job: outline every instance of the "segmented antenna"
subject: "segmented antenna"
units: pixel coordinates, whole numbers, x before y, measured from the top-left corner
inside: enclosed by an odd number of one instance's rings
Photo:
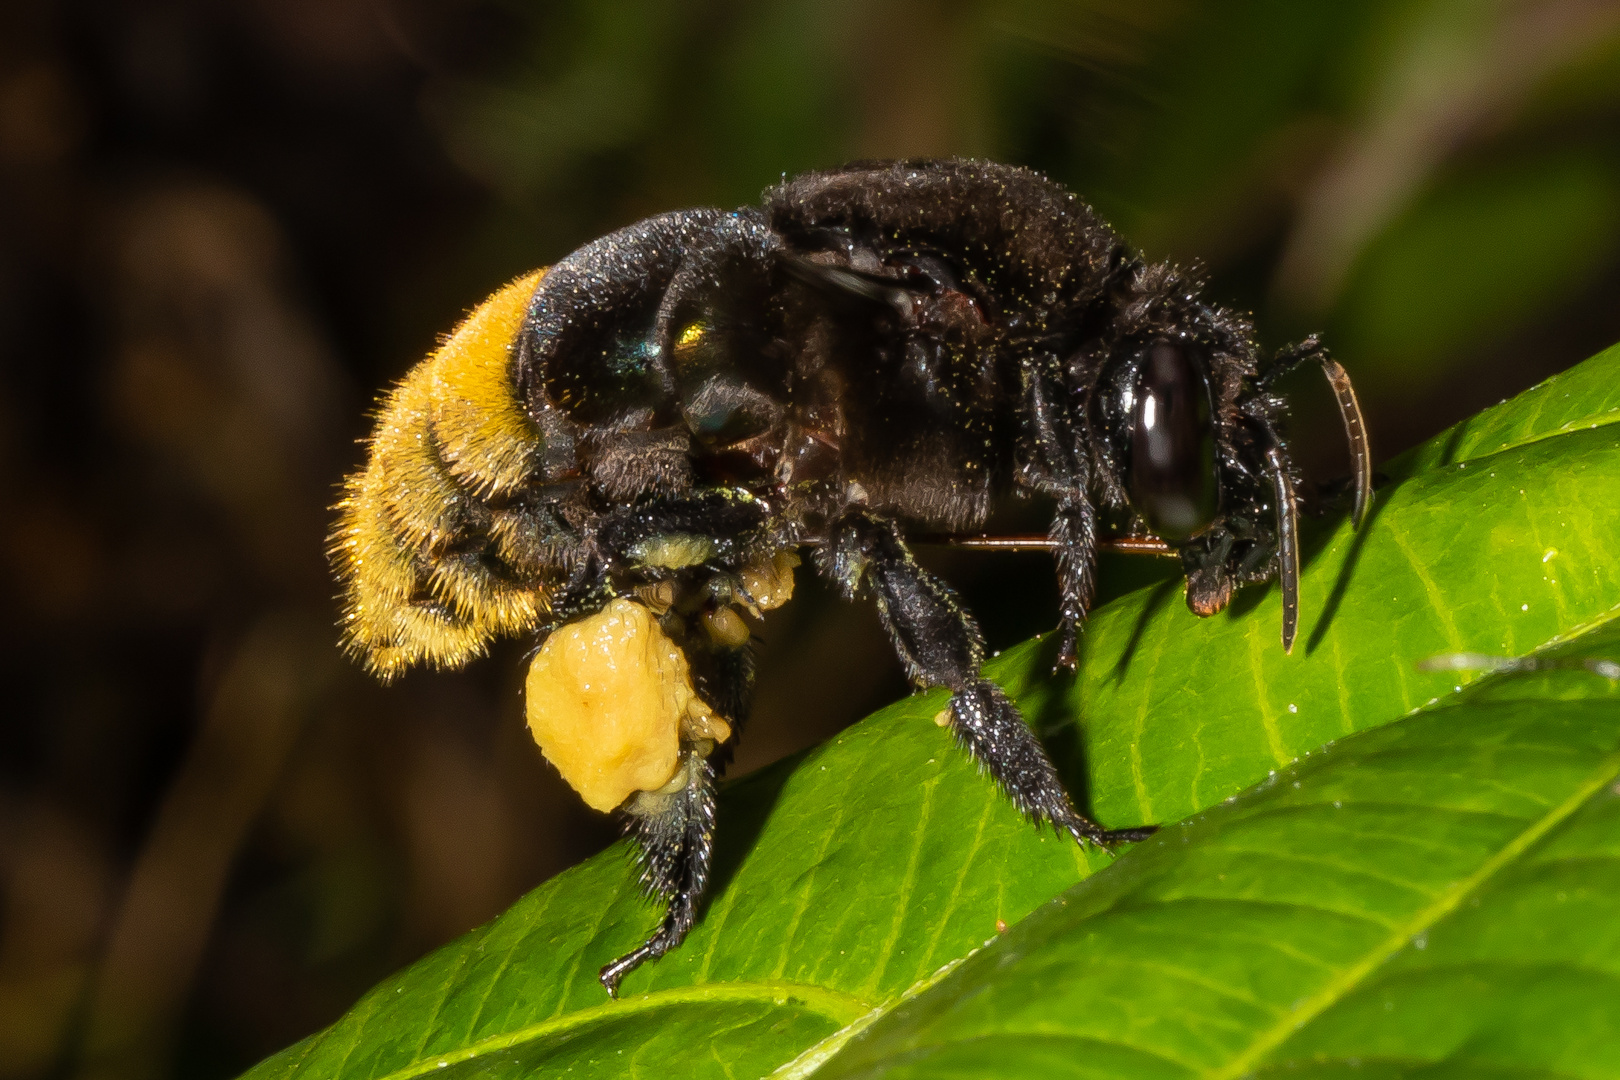
[[[1292,482],[1279,449],[1274,447],[1265,452],[1277,502],[1279,575],[1282,595],[1282,643],[1286,654],[1290,653],[1297,629],[1299,610],[1298,584],[1299,580],[1299,555],[1297,539],[1297,510]]]

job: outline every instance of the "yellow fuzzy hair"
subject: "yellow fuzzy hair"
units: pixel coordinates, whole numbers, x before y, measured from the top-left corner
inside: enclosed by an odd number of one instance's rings
[[[496,294],[471,316],[436,355],[432,367],[432,420],[451,474],[483,497],[506,492],[521,486],[531,476],[538,439],[528,418],[512,390],[510,346],[544,271],[537,271]]]
[[[543,272],[538,271],[508,285],[478,307],[434,353],[415,368],[385,397],[370,443],[367,468],[347,479],[330,551],[345,588],[344,646],[385,680],[420,662],[454,668],[483,653],[492,637],[531,629],[548,607],[545,585],[518,586],[494,576],[480,560],[446,553],[462,524],[487,496],[513,490],[527,480],[541,440],[516,397],[511,380],[511,351]]]

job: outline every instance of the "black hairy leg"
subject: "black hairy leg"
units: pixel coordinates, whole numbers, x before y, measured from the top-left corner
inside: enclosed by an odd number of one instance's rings
[[[614,997],[621,979],[641,964],[679,946],[691,928],[707,888],[713,849],[716,784],[730,760],[749,711],[755,667],[752,643],[733,648],[688,648],[698,694],[731,725],[731,737],[717,747],[710,739],[683,742],[681,764],[675,778],[662,791],[637,793],[624,807],[626,834],[636,839],[643,889],[666,904],[666,915],[655,933],[639,948],[605,966],[598,977]]]
[[[1051,403],[1053,391],[1047,381],[1060,382],[1061,375],[1048,371],[1045,378],[1031,378],[1025,388],[1025,407],[1030,420],[1025,437],[1026,479],[1032,488],[1056,499],[1057,507],[1048,532],[1055,560],[1060,593],[1060,621],[1054,670],[1073,671],[1077,663],[1078,634],[1094,595],[1094,572],[1096,553],[1096,513],[1087,493],[1089,474],[1088,459],[1082,451],[1072,418]]]
[[[696,919],[697,909],[706,889],[712,861],[715,820],[715,772],[705,756],[689,749],[682,754],[682,765],[675,778],[661,791],[640,793],[627,804],[625,830],[638,843],[642,885],[650,895],[664,900],[668,906],[660,926],[642,946],[602,967],[598,977],[613,998],[623,977],[645,962],[663,955],[683,942]]]
[[[1090,502],[1083,497],[1062,503],[1058,507],[1049,530],[1049,538],[1053,543],[1060,593],[1060,621],[1058,631],[1058,650],[1053,670],[1073,671],[1077,665],[1078,634],[1094,595],[1094,566],[1096,555],[1096,533],[1095,512]]]
[[[945,686],[953,691],[948,707],[951,726],[957,738],[988,771],[1026,817],[1069,831],[1079,841],[1104,845],[1141,839],[1153,833],[1154,827],[1108,831],[1080,814],[1074,807],[1044,749],[1003,691],[980,674],[985,644],[977,624],[947,584],[917,564],[894,522],[861,511],[845,517],[833,528],[830,547],[821,558],[823,570],[849,599],[868,594],[875,601],[881,620],[914,685]]]
[[[750,716],[756,668],[756,660],[752,640],[739,647],[716,649],[704,663],[694,662],[694,681],[699,694],[731,725],[732,737],[714,751],[708,758],[716,776],[723,776]]]

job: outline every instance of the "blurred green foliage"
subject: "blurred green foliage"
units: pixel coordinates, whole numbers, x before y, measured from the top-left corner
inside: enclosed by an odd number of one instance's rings
[[[434,81],[427,109],[455,161],[504,197],[486,228],[508,248],[514,270],[540,246],[560,251],[611,225],[684,204],[743,204],[780,176],[861,157],[971,154],[1037,166],[1078,190],[1148,255],[1206,264],[1220,299],[1254,309],[1268,342],[1325,331],[1372,401],[1374,437],[1388,452],[1563,365],[1535,348],[1546,332],[1560,339],[1565,364],[1620,332],[1612,302],[1620,249],[1620,20],[1608,4],[1486,0],[1350,0],[1344,3],[1000,0],[982,3],[639,3],[513,4],[510,54],[489,70]]]

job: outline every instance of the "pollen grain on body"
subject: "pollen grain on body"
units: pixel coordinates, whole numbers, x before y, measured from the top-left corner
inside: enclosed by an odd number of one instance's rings
[[[782,606],[791,599],[794,589],[794,571],[800,564],[800,557],[793,550],[783,549],[774,553],[769,560],[759,560],[743,568],[739,574],[742,586],[754,606],[762,610],[773,610]]]

